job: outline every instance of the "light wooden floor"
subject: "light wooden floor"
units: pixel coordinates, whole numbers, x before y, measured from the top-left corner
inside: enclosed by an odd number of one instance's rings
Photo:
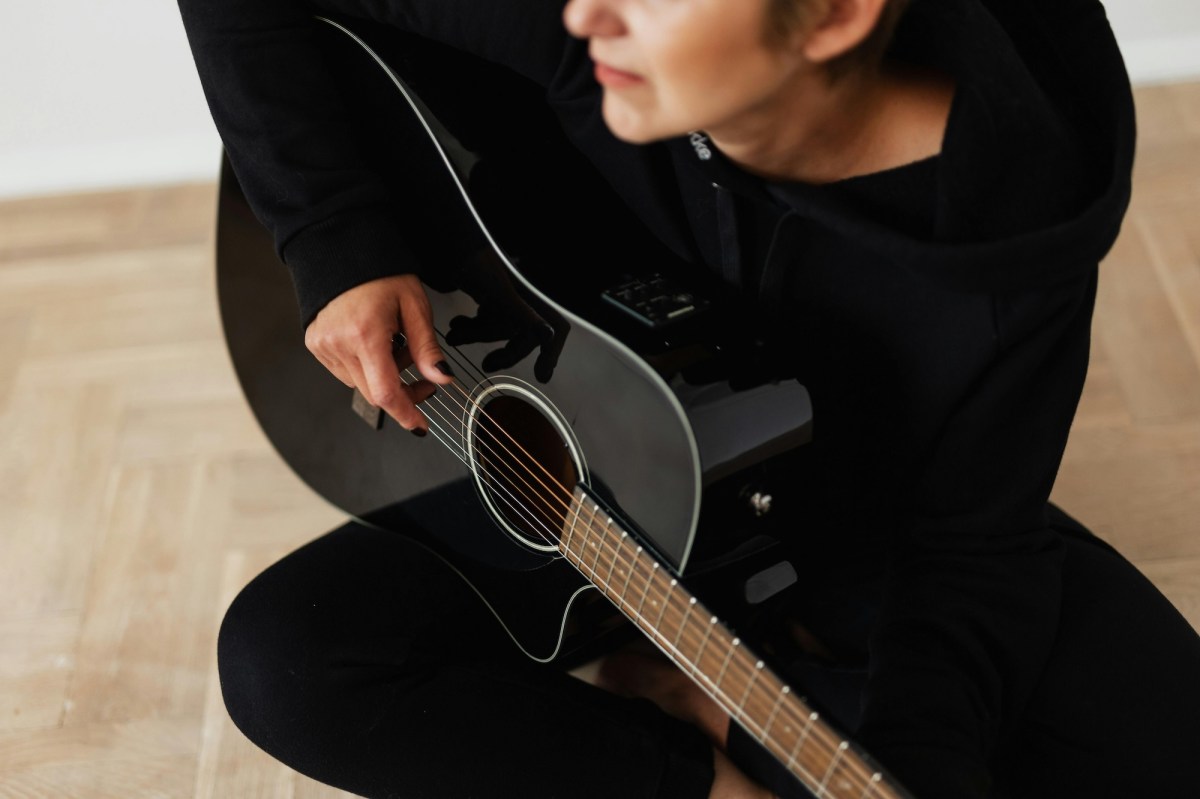
[[[227,720],[215,681],[214,640],[219,618],[236,591],[264,566],[343,518],[300,484],[272,453],[241,398],[223,347],[215,305],[212,267],[213,185],[26,200],[0,205],[0,797],[327,797],[344,795],[291,773],[248,744]],[[1140,90],[1141,145],[1134,205],[1120,242],[1103,268],[1091,374],[1056,492],[1056,499],[1126,553],[1174,600],[1195,626],[1200,624],[1200,83]]]

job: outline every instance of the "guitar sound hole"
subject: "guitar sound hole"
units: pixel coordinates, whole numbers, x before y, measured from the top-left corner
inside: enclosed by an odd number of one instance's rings
[[[479,415],[473,443],[480,483],[489,495],[493,509],[507,525],[532,542],[551,545],[558,542],[578,477],[568,446],[552,423],[535,406],[520,398],[501,395],[487,401]]]

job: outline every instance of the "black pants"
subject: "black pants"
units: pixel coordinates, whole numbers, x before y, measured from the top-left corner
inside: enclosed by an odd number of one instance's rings
[[[524,656],[473,591],[436,557],[403,536],[349,524],[306,545],[266,570],[242,591],[225,616],[218,647],[221,686],[230,715],[245,735],[274,757],[316,779],[368,797],[572,799],[705,798],[712,782],[711,746],[697,730],[666,715],[645,700],[619,698]],[[1200,746],[1200,639],[1167,601],[1126,561],[1082,531],[1069,530],[1059,641],[1032,710],[996,765],[997,797],[1195,797],[1200,792],[1189,772]],[[731,732],[731,739],[753,769],[754,747]]]

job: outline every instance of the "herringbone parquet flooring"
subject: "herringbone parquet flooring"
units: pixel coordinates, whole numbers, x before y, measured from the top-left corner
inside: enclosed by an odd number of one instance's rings
[[[323,797],[344,795],[291,773],[245,741],[227,719],[215,683],[214,638],[222,612],[241,585],[276,558],[341,521],[342,515],[309,492],[274,455],[242,400],[223,347],[214,296],[212,255],[213,185],[171,187],[0,203],[0,797],[204,797]],[[1117,247],[1103,268],[1091,373],[1056,492],[1056,500],[1125,552],[1177,603],[1194,625],[1200,625],[1200,83],[1139,90],[1141,138],[1134,206]]]

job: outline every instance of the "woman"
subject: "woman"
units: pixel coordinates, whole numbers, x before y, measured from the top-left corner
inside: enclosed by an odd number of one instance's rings
[[[1134,132],[1128,82],[1101,7],[1093,0],[912,0],[788,0],[466,0],[292,3],[281,0],[179,0],[213,114],[246,194],[271,232],[296,284],[309,348],[331,372],[420,436],[427,425],[416,406],[448,379],[387,187],[346,148],[333,89],[308,40],[312,13],[331,9],[376,19],[482,56],[539,83],[568,135],[663,243],[760,299],[813,397],[818,434],[794,468],[795,558],[806,574],[788,605],[802,625],[818,697],[830,663],[862,671],[842,723],[918,797],[1191,795],[1184,769],[1198,736],[1200,641],[1177,613],[1130,565],[1047,501],[1085,375],[1097,263],[1114,239],[1127,203]],[[729,721],[667,666],[621,654],[602,673],[607,692],[521,660],[467,590],[412,544],[350,525],[305,546],[254,580],[229,610],[220,639],[221,682],[231,716],[255,743],[313,777],[369,796],[765,796],[768,789],[800,796]],[[396,375],[389,342],[400,331],[424,380],[405,387]],[[446,631],[452,624],[476,637],[467,651]],[[531,751],[528,769],[511,765]]]

